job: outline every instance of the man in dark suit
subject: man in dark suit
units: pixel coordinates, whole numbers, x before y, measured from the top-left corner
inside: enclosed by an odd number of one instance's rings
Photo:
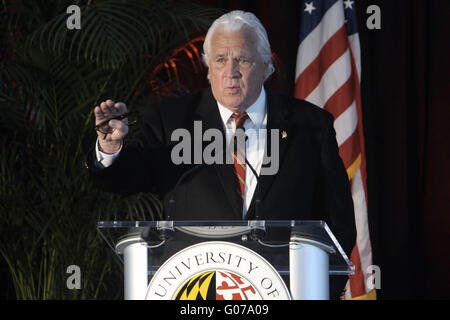
[[[173,139],[174,131],[181,129],[192,137],[198,137],[196,124],[201,124],[202,133],[212,129],[220,132],[224,146],[233,144],[234,160],[230,163],[201,165],[181,182],[176,191],[175,205],[171,207],[170,219],[185,220],[199,219],[207,220],[255,219],[270,220],[325,220],[349,256],[355,242],[355,226],[352,200],[347,174],[339,155],[333,124],[333,117],[326,111],[307,102],[271,92],[263,83],[273,71],[270,48],[266,32],[257,18],[252,14],[236,10],[221,17],[213,23],[205,39],[204,59],[209,68],[208,77],[212,87],[182,97],[172,98],[149,106],[143,119],[141,131],[132,141],[123,142],[128,130],[127,119],[108,120],[126,113],[126,104],[108,100],[95,107],[96,124],[107,131],[100,130],[95,152],[92,156],[90,167],[95,181],[102,189],[123,194],[150,191],[159,195],[164,202],[166,216],[169,210],[169,198],[173,196],[174,186],[183,174],[195,166],[195,161],[183,164],[174,160],[174,156],[186,157],[174,151],[179,149],[179,142]],[[258,134],[248,137],[239,148],[235,145],[234,134],[239,130],[252,130]],[[203,159],[206,141],[192,141],[192,145],[199,142],[201,147],[193,145],[190,151],[192,158],[199,155]],[[264,172],[267,158],[275,169]]]

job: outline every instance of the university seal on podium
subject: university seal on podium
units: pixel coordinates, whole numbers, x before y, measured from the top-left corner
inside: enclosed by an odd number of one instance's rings
[[[291,299],[289,292],[283,280],[271,264],[261,256],[250,249],[234,243],[219,241],[210,241],[190,246],[173,255],[160,267],[153,277],[148,287],[146,299],[153,300],[274,300]]]

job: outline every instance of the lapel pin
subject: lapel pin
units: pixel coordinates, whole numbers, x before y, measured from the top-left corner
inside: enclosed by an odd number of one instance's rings
[[[282,139],[288,138],[287,137],[287,131],[283,130],[281,133]]]

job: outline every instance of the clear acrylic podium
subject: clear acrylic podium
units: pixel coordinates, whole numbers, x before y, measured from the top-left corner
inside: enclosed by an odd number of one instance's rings
[[[354,273],[354,267],[325,222],[321,221],[273,220],[233,220],[231,221],[100,221],[97,225],[98,232],[124,265],[124,298],[128,300],[141,299],[149,299],[151,281],[173,256],[185,251],[189,248],[205,244],[210,246],[205,256],[196,255],[191,259],[198,264],[231,263],[231,253],[227,255],[221,248],[233,246],[247,250],[272,266],[283,281],[289,293],[287,299],[304,300],[314,300],[329,299],[329,275],[349,275]],[[250,272],[259,267],[250,262],[251,258],[245,258],[241,255],[235,264],[241,267],[249,260]],[[171,285],[178,274],[182,274],[181,268],[175,267],[176,271],[170,272],[171,278],[163,278],[166,284]],[[263,286],[269,286],[269,280],[261,280]],[[191,260],[188,265],[183,262],[185,267],[190,267]]]

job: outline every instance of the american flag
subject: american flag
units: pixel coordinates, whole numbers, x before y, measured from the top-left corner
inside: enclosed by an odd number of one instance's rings
[[[372,254],[368,222],[367,202],[366,167],[362,119],[360,85],[361,66],[360,59],[360,47],[355,8],[355,1],[347,0],[301,0],[301,15],[300,38],[297,56],[295,97],[306,100],[332,113],[335,119],[334,124],[340,155],[346,168],[350,181],[355,213],[357,232],[357,240],[350,259],[355,266],[355,274],[350,277],[345,289],[344,298],[362,298],[371,299],[376,298],[376,294],[367,282],[368,277],[367,268],[372,265]]]

